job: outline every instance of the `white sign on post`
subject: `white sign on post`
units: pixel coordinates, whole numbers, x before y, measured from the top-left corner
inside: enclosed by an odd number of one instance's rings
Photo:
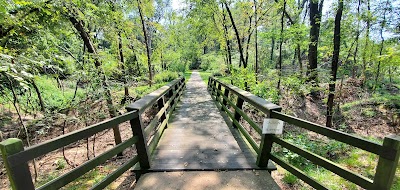
[[[265,134],[282,134],[283,130],[283,121],[276,119],[266,118],[265,120],[264,118],[263,129],[262,133]]]

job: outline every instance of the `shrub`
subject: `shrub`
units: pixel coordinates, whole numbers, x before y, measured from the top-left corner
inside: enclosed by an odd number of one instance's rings
[[[155,75],[154,79],[155,83],[169,82],[179,77],[178,73],[176,72],[169,71],[165,71],[160,73],[156,75]]]

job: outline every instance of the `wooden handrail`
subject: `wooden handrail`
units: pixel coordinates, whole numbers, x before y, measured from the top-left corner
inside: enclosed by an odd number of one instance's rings
[[[271,148],[273,143],[277,144],[289,150],[298,154],[316,164],[321,166],[342,177],[366,189],[380,189],[389,190],[393,182],[393,180],[400,155],[400,137],[395,135],[385,137],[382,145],[378,143],[320,125],[301,119],[281,113],[281,108],[278,106],[239,88],[229,84],[224,83],[214,77],[210,77],[208,83],[208,88],[213,98],[218,104],[227,114],[231,120],[258,154],[257,163],[260,167],[266,165],[270,159],[307,183],[317,189],[327,189],[323,185],[308,176],[299,169],[282,160],[271,152]],[[268,134],[261,134],[261,127],[248,117],[242,109],[243,102],[247,102],[264,113],[270,118],[275,118],[308,130],[312,131],[330,138],[364,150],[374,154],[380,155],[374,179],[372,180],[342,167],[335,163],[311,152],[303,149],[282,139],[277,136]],[[248,122],[262,137],[260,145],[255,144],[254,140],[239,122],[241,118]],[[235,105],[229,98],[229,94],[233,94],[237,96],[237,101]],[[228,106],[233,107],[235,111],[235,116],[227,107]]]
[[[182,94],[185,84],[185,78],[179,78],[149,94],[127,107],[128,112],[122,115],[110,119],[58,137],[24,149],[22,140],[14,138],[8,139],[0,143],[0,148],[12,189],[17,190],[30,190],[35,189],[28,165],[28,161],[78,141],[89,137],[97,133],[113,127],[123,122],[130,121],[133,134],[132,137],[98,156],[63,175],[39,187],[39,189],[58,189],[73,181],[84,174],[134,144],[137,150],[138,155],[134,157],[106,177],[91,189],[101,189],[105,187],[134,165],[139,162],[142,169],[146,169],[150,167],[148,148],[153,149],[157,144],[163,130],[166,128],[168,119]],[[149,107],[158,102],[159,111],[151,123],[156,123],[160,120],[160,125],[153,127],[160,131],[152,140],[147,144],[146,139],[150,132],[144,132],[144,127],[141,121],[140,114],[144,112]],[[166,103],[165,98],[170,98]]]

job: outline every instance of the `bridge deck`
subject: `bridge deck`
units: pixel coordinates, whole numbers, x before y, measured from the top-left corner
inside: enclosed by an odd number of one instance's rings
[[[256,154],[244,142],[238,131],[228,126],[211,97],[208,93],[206,84],[202,81],[198,72],[193,72],[191,77],[187,84],[187,88],[182,97],[181,101],[171,117],[167,128],[161,138],[156,149],[151,157],[151,167],[149,171],[154,173],[144,174],[139,180],[135,188],[139,189],[250,189],[267,189],[276,190],[280,189],[267,170],[260,171],[256,164]],[[274,168],[273,164],[270,164],[269,169]]]
[[[152,170],[170,171],[179,170],[215,170],[222,169],[226,170],[243,169],[259,169],[256,165],[256,160],[255,153],[250,150],[248,146],[244,144],[237,131],[228,126],[224,120],[215,104],[207,91],[207,86],[202,80],[198,72],[193,72],[191,77],[187,84],[187,88],[183,95],[180,103],[171,118],[167,128],[161,138],[157,148],[152,156],[151,167]]]

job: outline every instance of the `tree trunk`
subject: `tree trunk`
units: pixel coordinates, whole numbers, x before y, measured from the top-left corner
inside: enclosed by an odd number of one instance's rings
[[[240,57],[240,62],[243,63],[243,68],[247,68],[247,63],[245,63],[243,52],[243,49],[240,37],[239,32],[236,26],[231,12],[229,8],[229,7],[225,1],[224,4],[228,13],[233,27],[235,32],[235,35],[237,39],[239,51]]]
[[[45,113],[45,107],[44,102],[42,98],[40,90],[36,84],[33,78],[30,82],[32,85],[36,93],[39,100],[39,102],[41,109],[42,112]]]
[[[255,26],[254,24],[255,32],[255,38],[254,36],[255,40],[255,67],[256,81],[258,78],[258,72],[259,68],[258,61],[258,27],[257,29],[258,25],[257,22],[258,18],[257,11],[257,0],[254,0],[255,17]]]
[[[366,80],[366,76],[367,58],[367,52],[369,44],[369,37],[371,21],[370,20],[370,0],[367,0],[367,9],[368,13],[367,20],[366,30],[365,45],[362,57],[363,63],[363,68],[362,75],[363,73],[362,81],[363,86]]]
[[[274,53],[275,43],[275,39],[273,36],[271,39],[271,46],[270,61],[271,65],[273,62]]]
[[[94,54],[93,59],[94,57],[94,63],[97,70],[99,76],[102,81],[104,91],[109,113],[111,118],[115,117],[117,116],[117,112],[112,101],[111,92],[109,88],[108,89],[108,84],[106,76],[103,71],[101,67],[101,63],[99,59],[95,48],[89,36],[89,35],[84,28],[83,23],[83,21],[79,21],[74,17],[70,16],[69,19],[70,21],[79,33],[89,53],[90,53]],[[114,127],[113,128],[115,142],[116,144],[120,144],[122,142],[120,133],[118,125]]]
[[[358,0],[357,15],[357,20],[358,18],[357,25],[357,31],[355,39],[355,49],[353,57],[353,61],[352,74],[352,78],[354,78],[356,77],[357,69],[357,57],[359,42],[358,44],[359,39],[360,27],[360,18],[359,20],[360,12],[361,0]]]
[[[280,86],[282,74],[282,52],[283,38],[284,20],[284,14],[286,7],[286,0],[283,0],[283,4],[281,20],[280,40],[279,45],[279,52],[278,65],[279,69],[278,74],[278,82],[277,87],[279,93],[280,90]]]
[[[331,68],[331,81],[329,84],[329,92],[327,106],[327,115],[326,126],[328,127],[332,127],[333,109],[334,99],[335,87],[337,75],[338,66],[340,49],[340,35],[341,25],[340,27],[341,22],[343,7],[343,0],[338,0],[338,4],[339,4],[336,16],[335,17],[334,39],[333,41],[334,43],[334,47],[332,63]]]
[[[118,35],[118,43],[119,55],[121,64],[121,68],[124,74],[123,78],[124,88],[124,97],[125,101],[130,95],[129,94],[129,89],[127,83],[127,73],[125,67],[124,57],[123,53],[123,49],[121,33],[119,30]]]
[[[322,0],[320,6],[318,6],[318,0],[311,0],[310,3],[310,24],[311,28],[310,29],[310,37],[309,52],[308,57],[309,63],[307,72],[308,80],[309,82],[313,82],[315,86],[318,82],[317,65],[318,59],[318,49],[319,33],[320,29],[321,13],[322,10],[319,9],[319,7],[322,7],[323,2]]]
[[[380,35],[381,39],[380,50],[379,56],[381,57],[383,52],[384,47],[384,43],[385,39],[383,35],[383,30],[386,24],[386,18],[387,6],[389,2],[387,1],[385,6],[383,16],[383,20],[381,24]],[[375,78],[375,82],[374,89],[377,87],[380,73],[381,61],[380,59],[379,59],[377,67],[377,70]]]
[[[228,28],[226,22],[226,14],[224,9],[223,12],[223,21],[222,25],[223,23],[224,33],[224,37],[226,42],[227,56],[228,69],[230,72],[230,67],[232,64],[231,46],[230,41],[228,35]]]
[[[151,58],[151,54],[149,44],[148,36],[145,23],[144,17],[142,11],[141,4],[140,0],[137,0],[139,13],[141,21],[143,34],[144,36],[146,48],[147,55],[147,59],[149,75],[149,85],[152,86],[152,80],[153,76],[152,73]]]

